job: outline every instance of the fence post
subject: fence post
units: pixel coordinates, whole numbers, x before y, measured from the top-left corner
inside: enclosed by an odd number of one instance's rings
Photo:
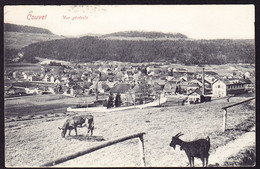
[[[227,117],[227,109],[225,108],[226,109],[222,109],[224,110],[223,115],[223,131],[224,133],[226,129]]]
[[[145,167],[146,166],[145,159],[144,144],[143,133],[140,137],[139,135],[139,140],[140,154],[141,165]]]

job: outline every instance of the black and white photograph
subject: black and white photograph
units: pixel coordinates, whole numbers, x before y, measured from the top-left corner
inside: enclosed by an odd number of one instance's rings
[[[255,88],[255,6],[251,4],[171,5],[5,5],[3,9],[4,61],[4,167],[166,167],[254,167],[256,163],[256,109]]]

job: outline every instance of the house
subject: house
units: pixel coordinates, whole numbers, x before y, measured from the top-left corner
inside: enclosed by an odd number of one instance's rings
[[[70,86],[74,86],[78,84],[71,79],[69,79],[69,82],[65,85],[69,87]]]
[[[60,80],[61,83],[65,84],[69,82],[69,77],[64,75],[64,76],[61,77]]]
[[[78,85],[82,87],[84,86],[84,81],[80,78],[76,78],[78,79],[73,79],[74,82]]]
[[[28,81],[41,81],[40,77],[34,75],[31,75],[27,76]]]
[[[134,105],[135,103],[135,94],[133,89],[132,91],[132,88],[130,84],[119,84],[110,89],[110,94],[111,92],[114,96],[114,99],[117,94],[120,94],[121,100],[123,105]]]
[[[245,89],[249,92],[254,92],[255,90],[255,79],[256,78],[252,77],[248,79],[245,79],[245,80],[247,83],[245,87]]]
[[[121,71],[117,71],[115,74],[114,79],[116,81],[121,81],[124,76],[124,75]]]
[[[177,81],[170,81],[166,82],[166,83],[164,87],[163,93],[168,94],[166,95],[171,95],[176,93]]]
[[[77,85],[76,85],[70,88],[70,94],[71,96],[76,97],[77,95],[81,95],[84,94],[84,90],[81,86]]]
[[[51,76],[50,78],[50,82],[53,83],[55,82],[55,80],[54,76]]]
[[[53,82],[56,84],[60,84],[61,82],[58,78]]]
[[[245,89],[247,82],[240,80],[236,79],[230,80],[224,79],[222,80],[218,80],[213,83],[212,88],[212,93],[214,97],[225,97],[229,95],[235,95],[245,93],[248,91]]]
[[[203,97],[202,93],[198,87],[197,89],[190,93],[189,93],[187,98],[185,102],[185,103],[190,104],[194,104],[202,102],[203,98],[201,97]]]
[[[251,73],[247,71],[247,72],[244,73],[244,77],[247,78],[251,78]]]
[[[195,90],[200,88],[200,85],[197,83],[190,83],[189,85],[188,83],[187,90],[187,94],[191,93],[191,92],[195,91]]]
[[[50,81],[51,76],[49,74],[45,74],[44,78],[42,80],[46,82],[50,82],[51,80]]]
[[[185,81],[180,81],[178,82],[177,83],[177,88],[178,88],[177,92],[181,94],[185,93],[186,95],[187,91],[187,87],[188,89],[189,82]]]

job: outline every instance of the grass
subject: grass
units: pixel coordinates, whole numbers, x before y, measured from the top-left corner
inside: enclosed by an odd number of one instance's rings
[[[95,124],[94,136],[102,138],[106,141],[112,140],[116,138],[139,132],[147,132],[144,136],[146,160],[147,166],[155,167],[160,166],[164,167],[168,166],[173,167],[187,166],[188,162],[187,158],[184,152],[178,149],[174,150],[169,146],[172,136],[179,132],[183,132],[184,134],[181,139],[188,141],[209,136],[211,140],[211,146],[210,153],[214,152],[216,148],[238,137],[251,127],[255,122],[255,111],[245,106],[231,108],[234,110],[228,110],[228,130],[224,133],[221,132],[222,128],[222,112],[221,107],[231,104],[240,100],[244,100],[247,98],[232,98],[229,103],[222,99],[203,104],[179,106],[167,107],[159,107],[143,109],[137,109],[114,112],[101,112],[93,113]],[[90,141],[84,138],[86,131],[83,127],[78,129],[79,138],[75,136],[74,130],[71,133],[72,137],[61,138],[60,131],[56,128],[62,126],[66,118],[65,116],[55,118],[55,112],[52,117],[48,116],[41,119],[5,123],[5,154],[7,166],[18,166],[22,167],[29,166],[36,166],[57,158],[83,150],[101,143],[100,141]],[[136,167],[140,166],[139,153],[139,147],[137,139],[133,139],[97,151],[92,153],[61,164],[61,166],[71,166],[75,167],[79,166],[100,166],[107,167],[120,166],[125,167],[129,166]],[[200,166],[201,162],[196,159],[195,165]],[[12,128],[7,126],[12,124]]]

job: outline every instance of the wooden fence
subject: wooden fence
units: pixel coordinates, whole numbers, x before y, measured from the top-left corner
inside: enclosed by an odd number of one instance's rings
[[[246,100],[245,100],[241,102],[240,102],[227,106],[221,108],[224,110],[223,115],[223,131],[224,133],[226,129],[227,117],[227,109],[231,107],[245,103],[254,99],[256,98],[251,98]]]
[[[67,161],[78,157],[95,151],[108,146],[121,142],[131,139],[136,138],[138,137],[139,139],[140,155],[140,159],[142,166],[146,166],[145,160],[144,145],[143,135],[146,134],[143,132],[141,133],[133,134],[131,135],[116,139],[115,140],[109,141],[106,143],[101,144],[97,146],[92,147],[82,151],[66,156],[55,160],[50,162],[44,163],[46,164],[41,165],[41,167],[52,166],[62,163]]]

